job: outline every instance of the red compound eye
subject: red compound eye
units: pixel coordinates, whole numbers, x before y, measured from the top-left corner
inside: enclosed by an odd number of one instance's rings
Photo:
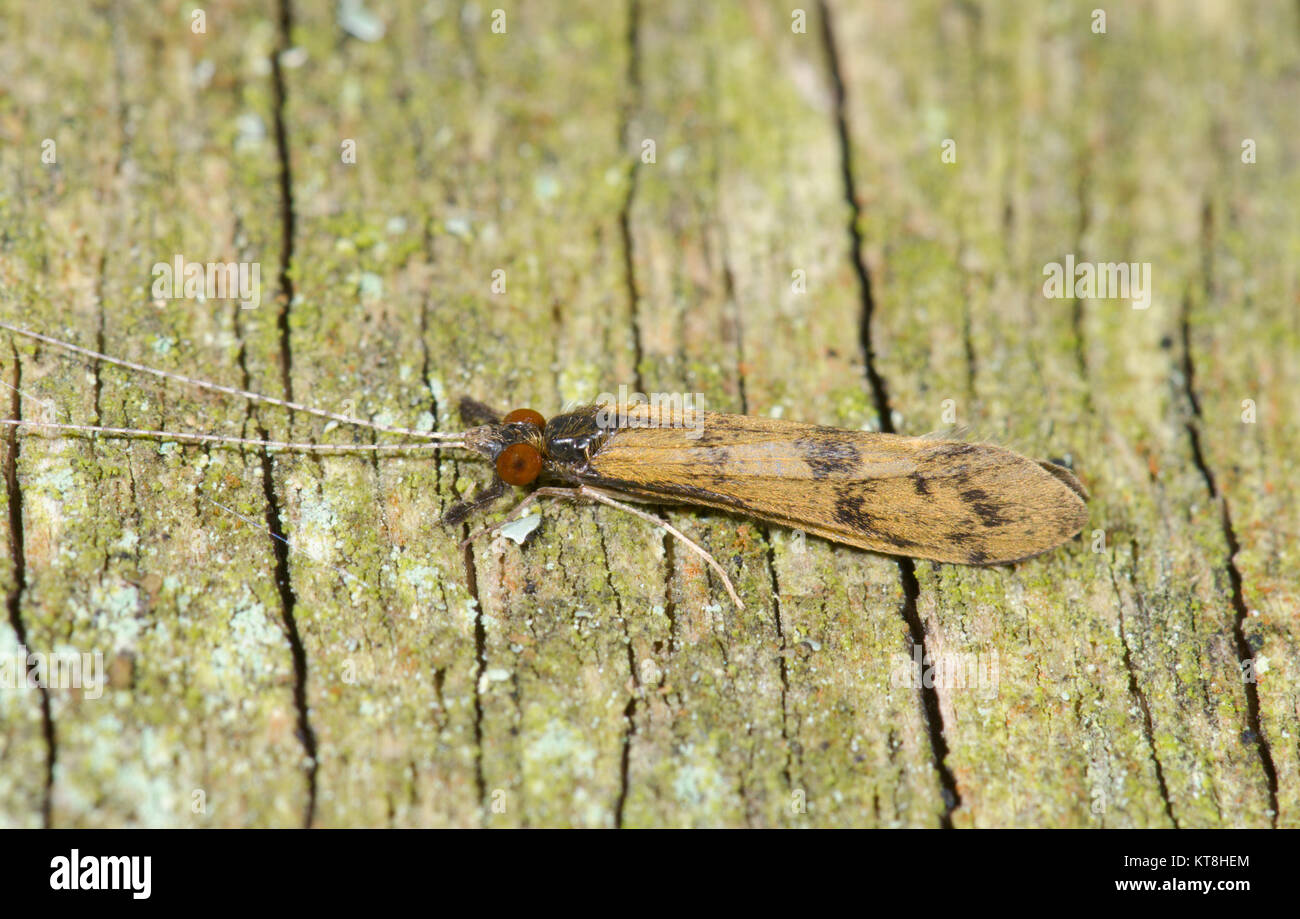
[[[542,456],[538,450],[529,443],[517,443],[506,448],[498,457],[496,461],[497,472],[501,479],[511,486],[522,486],[532,483],[540,474],[543,464]]]
[[[504,423],[527,423],[532,424],[540,429],[545,428],[545,419],[541,414],[534,410],[526,408],[518,408],[506,415],[504,419]]]

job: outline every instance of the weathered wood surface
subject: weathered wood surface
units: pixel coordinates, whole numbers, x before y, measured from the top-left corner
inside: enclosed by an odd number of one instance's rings
[[[506,34],[494,34],[490,5],[371,4],[387,31],[374,43],[344,36],[331,4],[209,4],[205,35],[190,31],[190,4],[10,2],[0,14],[0,316],[115,355],[382,421],[454,427],[457,395],[547,411],[618,387],[704,393],[710,408],[920,433],[945,427],[945,401],[977,434],[1037,456],[1069,456],[1094,495],[1086,538],[1028,564],[988,570],[895,561],[717,514],[666,513],[727,565],[748,606],[737,612],[695,557],[610,509],[554,505],[526,547],[498,541],[464,554],[437,520],[453,496],[487,480],[483,466],[460,460],[287,457],[111,440],[21,438],[5,446],[2,651],[101,651],[112,682],[99,700],[68,690],[0,690],[0,823],[15,825],[765,825],[1294,826],[1300,823],[1296,454],[1300,451],[1298,8],[1286,3],[1143,3],[1112,9],[1104,36],[1092,32],[1091,4],[833,3],[794,32],[789,4],[686,2],[507,5]],[[352,443],[370,436],[78,360],[2,335],[1,377],[74,421]],[[179,254],[192,261],[255,260],[262,270],[262,306],[150,298],[151,266]],[[1044,298],[1042,268],[1069,253],[1080,260],[1151,262],[1155,296],[1145,312],[1119,300]],[[997,665],[994,686],[909,688],[891,678],[914,646]],[[284,528],[291,553],[213,502]],[[1257,143],[1258,163],[1242,163],[1243,139]]]

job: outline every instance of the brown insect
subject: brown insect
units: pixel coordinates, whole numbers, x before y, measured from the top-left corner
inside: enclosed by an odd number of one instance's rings
[[[510,486],[536,486],[501,522],[472,534],[465,542],[502,528],[542,496],[591,500],[624,510],[667,530],[715,569],[736,606],[744,608],[725,570],[706,551],[668,523],[626,502],[693,505],[726,511],[801,530],[840,543],[884,553],[960,564],[989,565],[1018,561],[1052,550],[1079,533],[1087,519],[1086,490],[1067,468],[988,444],[846,430],[785,420],[706,412],[686,414],[678,404],[591,405],[547,419],[532,409],[517,409],[504,416],[471,399],[460,402],[462,420],[477,425],[461,433],[437,433],[388,426],[134,364],[1,322],[0,327],[84,355],[157,376],[388,433],[424,438],[423,444],[329,445],[273,442],[196,433],[155,431],[9,419],[0,423],[38,429],[316,452],[345,453],[459,448],[475,452],[495,464],[493,482],[475,499],[454,504],[443,517],[452,526],[501,499]]]
[[[664,527],[665,523],[620,501],[707,506],[806,531],[829,540],[879,552],[944,562],[987,565],[1018,561],[1054,549],[1081,531],[1087,518],[1086,489],[1068,469],[1051,462],[1033,460],[996,445],[845,430],[785,420],[705,412],[688,424],[679,409],[645,403],[618,407],[591,405],[543,421],[537,412],[523,408],[503,417],[468,399],[462,403],[462,418],[487,422],[463,433],[464,446],[497,464],[494,485],[475,501],[456,505],[445,514],[453,524],[502,497],[506,487],[543,483],[510,513],[513,520],[537,497],[588,498],[627,510]],[[720,567],[698,546],[676,533],[716,568],[738,606],[740,601]]]

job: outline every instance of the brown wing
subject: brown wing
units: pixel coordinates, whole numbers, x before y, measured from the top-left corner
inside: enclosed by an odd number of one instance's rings
[[[1087,518],[1085,490],[1068,470],[992,445],[840,430],[774,419],[703,412],[697,430],[679,427],[619,427],[590,458],[590,483],[660,500],[721,508],[806,531],[831,540],[871,550],[947,562],[991,564],[1018,560],[1053,549],[1080,532]],[[679,416],[644,409],[630,421],[670,423]]]

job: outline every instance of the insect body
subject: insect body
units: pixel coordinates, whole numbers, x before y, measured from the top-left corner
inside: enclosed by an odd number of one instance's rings
[[[939,561],[981,565],[1018,561],[1055,548],[1079,532],[1087,519],[1086,491],[1068,469],[993,445],[845,430],[783,420],[704,412],[699,424],[684,426],[679,412],[642,403],[616,413],[598,404],[557,416],[542,426],[532,417],[520,422],[518,414],[464,432],[464,445],[496,463],[501,481],[515,485],[557,482],[643,502],[697,505],[720,509],[803,530],[837,542],[881,552]],[[457,523],[476,504],[455,507],[448,517]],[[493,501],[503,489],[488,492]]]

